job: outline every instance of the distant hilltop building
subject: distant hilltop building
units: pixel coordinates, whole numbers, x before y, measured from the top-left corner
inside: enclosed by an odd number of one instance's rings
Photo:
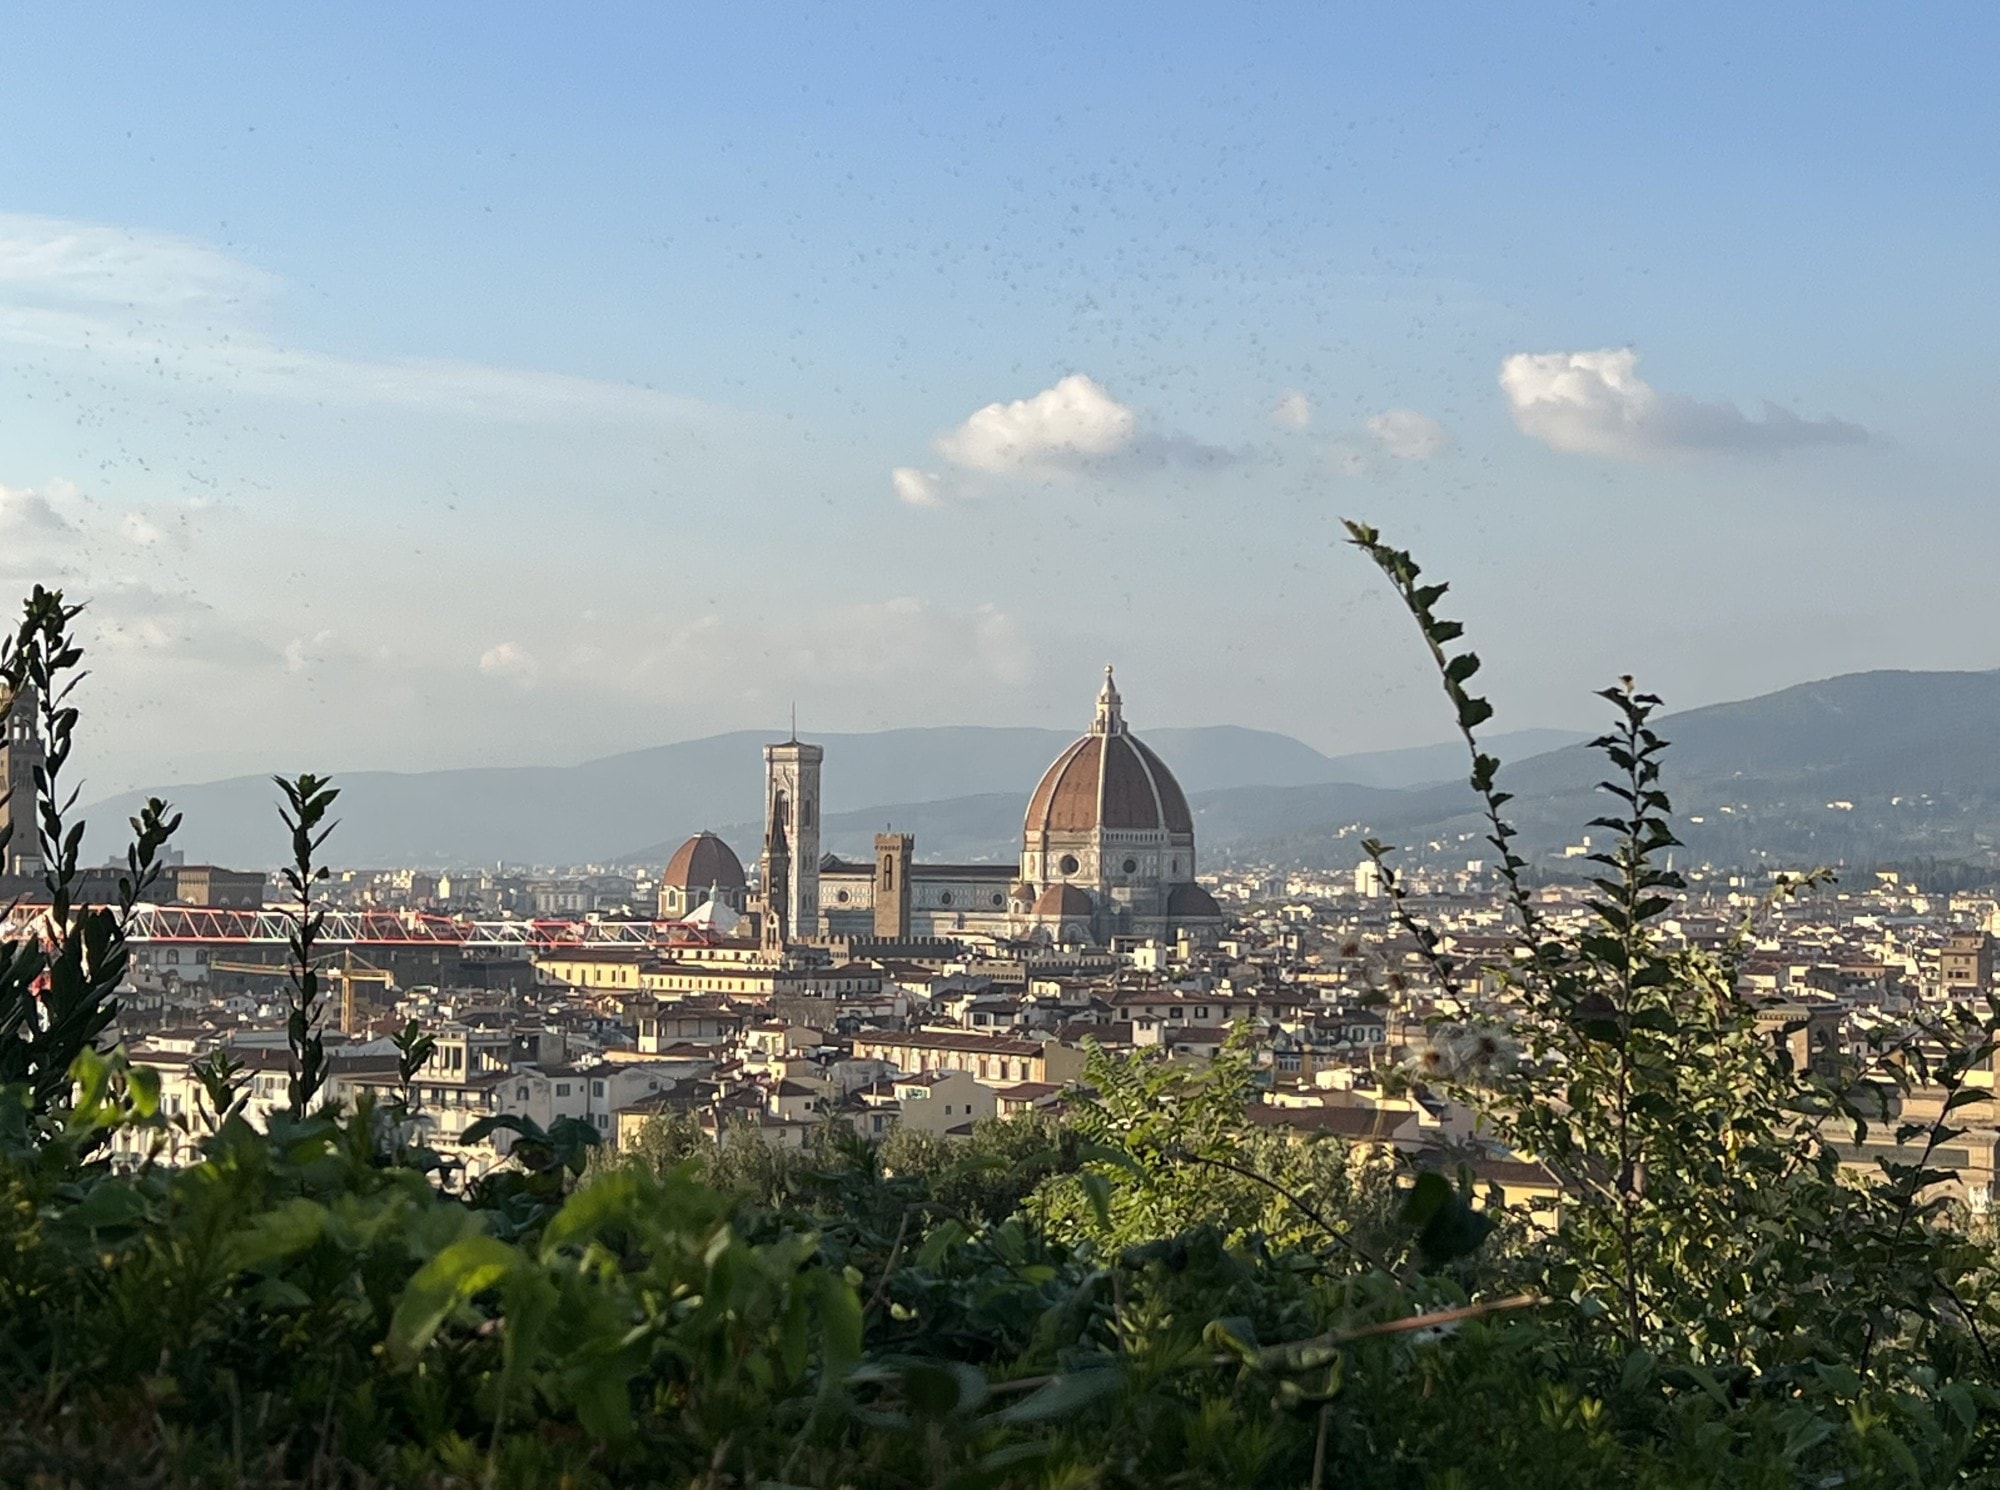
[[[1114,938],[1212,941],[1223,920],[1214,899],[1195,882],[1196,850],[1192,818],[1184,793],[1163,761],[1127,728],[1111,669],[1107,667],[1090,730],[1057,756],[1028,800],[1019,865],[929,864],[916,860],[914,836],[890,831],[877,836],[871,863],[819,854],[822,747],[793,739],[765,747],[766,814],[757,909],[767,947],[822,937],[887,939],[964,935],[1108,946]],[[695,856],[699,838],[682,847],[681,855]],[[668,889],[662,883],[662,914],[668,913]]]

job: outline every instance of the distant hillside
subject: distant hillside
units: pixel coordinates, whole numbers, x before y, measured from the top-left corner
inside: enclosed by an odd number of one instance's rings
[[[1988,861],[2000,850],[2000,672],[1883,672],[1840,676],[1755,698],[1662,716],[1659,730],[1670,742],[1665,779],[1691,859],[1734,865],[1762,862],[1866,864],[1925,857]],[[1502,786],[1517,795],[1508,810],[1532,852],[1551,853],[1582,838],[1586,822],[1607,806],[1593,785],[1606,774],[1602,758],[1581,744],[1511,763],[1502,772]],[[1451,841],[1480,827],[1461,791],[1431,789],[1406,793],[1378,813],[1373,830],[1402,842]],[[1352,844],[1303,828],[1237,843],[1245,855],[1337,864],[1352,861]],[[1477,842],[1463,846],[1463,857],[1481,856]]]
[[[747,857],[756,847],[761,806],[761,732],[736,732],[604,758],[573,767],[480,768],[419,773],[357,772],[342,776],[336,858],[351,866],[653,861],[702,827],[720,829]],[[827,749],[825,787],[832,846],[864,848],[883,820],[915,828],[926,856],[1005,857],[1018,849],[1019,814],[1042,771],[1075,735],[1054,729],[952,727],[817,736]],[[1285,735],[1230,726],[1145,731],[1190,793],[1246,786],[1284,787],[1340,780],[1347,765]],[[262,776],[157,789],[186,814],[180,845],[191,859],[252,866],[272,863],[284,852],[271,783]],[[1428,779],[1437,766],[1427,748],[1357,757],[1356,770],[1397,785]],[[97,825],[86,851],[102,856],[115,846],[109,825],[123,825],[145,794],[130,793],[89,805],[86,813]],[[944,805],[988,796],[996,800],[965,807]],[[895,804],[938,804],[934,811]]]
[[[1378,752],[1351,754],[1335,758],[1331,774],[1290,783],[1273,780],[1263,784],[1275,786],[1317,784],[1328,781],[1378,788],[1401,788],[1455,781],[1466,775],[1466,754],[1462,742],[1455,740],[1434,745]],[[1550,729],[1530,729],[1495,734],[1487,745],[1506,759],[1527,759],[1589,738],[1581,732]]]
[[[1663,717],[1668,776],[1689,858],[1724,863],[1877,863],[1930,857],[1987,862],[2000,854],[2000,673],[1875,672],[1835,678]],[[762,734],[736,732],[566,767],[346,775],[336,858],[357,866],[408,864],[657,862],[692,831],[715,827],[749,860],[759,844]],[[1447,745],[1332,759],[1285,735],[1231,727],[1142,731],[1180,777],[1196,813],[1203,858],[1349,866],[1370,833],[1439,860],[1488,857],[1463,779],[1463,753]],[[1067,731],[962,727],[821,736],[827,748],[825,844],[836,852],[860,854],[885,824],[916,833],[923,858],[1000,861],[1015,855],[1025,800],[1047,764],[1074,737]],[[1526,731],[1487,742],[1503,759],[1511,814],[1531,855],[1559,854],[1603,808],[1600,759],[1558,732]],[[272,863],[283,849],[268,781],[242,778],[165,792],[187,815],[182,844],[190,857],[251,866]],[[136,808],[136,793],[88,808],[98,824],[121,823]],[[109,851],[108,833],[89,850]]]

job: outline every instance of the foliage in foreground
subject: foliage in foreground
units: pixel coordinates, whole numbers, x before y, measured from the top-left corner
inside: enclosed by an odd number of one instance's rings
[[[1407,556],[1356,530],[1419,620],[1459,714],[1521,929],[1504,1026],[1441,1026],[1418,1079],[1459,1092],[1516,1146],[1561,1174],[1574,1196],[1553,1234],[1499,1210],[1458,1172],[1412,1173],[1330,1142],[1293,1145],[1241,1129],[1249,1071],[1241,1048],[1206,1070],[1092,1053],[1090,1098],[1059,1127],[1035,1118],[988,1124],[958,1147],[901,1133],[877,1149],[830,1130],[802,1155],[666,1122],[621,1161],[590,1155],[587,1128],[521,1125],[513,1166],[455,1194],[438,1185],[436,1156],[408,1146],[408,1099],[345,1115],[309,1105],[320,1056],[311,954],[317,779],[287,793],[299,888],[293,1107],[254,1129],[218,1062],[204,1112],[167,1119],[152,1081],[92,1044],[124,963],[120,914],[82,910],[0,957],[0,1167],[0,1483],[33,1485],[1004,1486],[1926,1486],[1999,1482],[1990,1255],[1938,1197],[1936,1154],[1952,1140],[1972,1067],[1992,1054],[1992,1021],[1964,1016],[1899,1043],[1870,1071],[1794,1071],[1737,994],[1731,963],[1664,947],[1654,927],[1675,889],[1658,856],[1672,843],[1648,699],[1615,690],[1611,832],[1591,934],[1554,936],[1520,885],[1496,769],[1471,738],[1487,707],[1464,687],[1476,669]],[[1925,1157],[1862,1187],[1841,1171],[1823,1134],[1919,1074],[1952,1093],[1934,1122],[1907,1134]],[[200,1163],[113,1168],[108,1138],[160,1132],[170,1120],[201,1137]],[[75,870],[51,774],[39,788],[52,882]],[[1395,907],[1447,986],[1462,975],[1399,894]],[[162,805],[137,827],[135,884],[171,829]],[[23,646],[65,657],[60,596]],[[55,971],[19,975],[48,945],[76,962],[58,999]],[[405,1086],[422,1049],[407,1031]]]

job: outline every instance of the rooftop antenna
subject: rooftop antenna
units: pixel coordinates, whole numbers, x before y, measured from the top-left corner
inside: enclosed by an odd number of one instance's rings
[[[797,718],[796,703],[794,700],[791,706],[791,719],[790,742],[797,743]]]

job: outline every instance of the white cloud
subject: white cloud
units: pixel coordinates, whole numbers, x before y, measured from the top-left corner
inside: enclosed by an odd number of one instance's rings
[[[295,637],[286,643],[282,651],[284,670],[292,675],[302,673],[329,655],[329,644],[336,639],[337,634],[333,629],[319,630],[310,637]]]
[[[1271,410],[1272,421],[1280,428],[1296,432],[1304,431],[1311,426],[1314,410],[1311,401],[1304,393],[1294,390],[1286,393]]]
[[[909,467],[898,467],[891,471],[892,486],[898,498],[906,504],[917,507],[935,507],[941,505],[938,475]]]
[[[1397,459],[1419,461],[1428,460],[1443,452],[1450,445],[1450,437],[1442,425],[1428,416],[1411,409],[1393,409],[1368,417],[1364,425],[1386,454]]]
[[[165,534],[147,515],[138,511],[129,511],[122,517],[121,528],[125,537],[134,544],[144,547],[154,546],[163,541]]]
[[[1707,401],[1655,389],[1636,373],[1637,351],[1627,348],[1565,353],[1515,354],[1503,360],[1498,379],[1518,428],[1558,451],[1635,460],[1710,452],[1767,453],[1808,446],[1865,442],[1869,434],[1858,426],[1832,417],[1812,421],[1767,402],[1760,417],[1749,417],[1728,401]]]
[[[75,529],[57,510],[47,494],[36,490],[0,485],[0,536],[16,542],[62,539],[73,534]]]
[[[7,587],[0,595],[0,616],[4,616],[16,598],[15,592],[32,583],[67,585],[76,577],[78,561],[91,551],[78,520],[88,514],[67,483],[52,482],[39,489],[0,486],[0,583]]]
[[[270,664],[282,654],[249,629],[222,616],[214,607],[196,597],[130,581],[90,584],[82,593],[85,601],[83,621],[86,650],[96,649],[104,655],[143,654],[147,664],[162,660],[238,667]]]
[[[479,658],[478,669],[482,674],[526,688],[533,686],[539,677],[539,668],[533,656],[516,642],[506,641],[486,649]]]
[[[13,297],[28,297],[90,302],[160,311],[209,310],[272,294],[280,284],[276,277],[189,238],[23,214],[0,214],[0,285]]]
[[[256,325],[255,314],[283,288],[278,278],[194,241],[170,235],[18,215],[0,217],[0,341],[32,350],[82,356],[133,375],[254,396],[347,406],[390,407],[508,421],[568,421],[635,424],[684,423],[715,414],[708,404],[627,384],[442,359],[361,359],[287,346]]]
[[[1137,412],[1113,399],[1102,386],[1084,374],[1071,374],[1031,398],[989,404],[972,414],[963,424],[936,440],[938,453],[962,468],[993,473],[1064,471],[1086,462],[1115,456],[1131,448],[1139,435]]]
[[[933,449],[961,474],[1067,480],[1090,474],[1133,472],[1173,465],[1215,465],[1231,460],[1230,454],[1182,435],[1148,429],[1139,411],[1116,400],[1105,388],[1085,374],[1072,373],[1032,397],[986,405],[933,441]],[[905,503],[933,507],[968,491],[967,483],[912,467],[897,467],[890,473],[895,492]]]

